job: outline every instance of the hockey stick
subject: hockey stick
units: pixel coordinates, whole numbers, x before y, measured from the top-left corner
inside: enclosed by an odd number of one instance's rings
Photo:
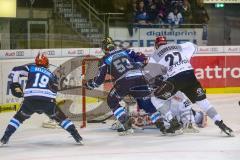
[[[59,66],[53,64],[49,64],[49,66],[52,66],[56,68],[61,68],[62,66],[61,65]]]
[[[103,114],[102,118],[103,117],[102,119],[97,119],[87,120],[88,123],[106,123],[104,122],[114,116],[114,114],[110,114],[112,115],[108,115],[106,118]],[[132,101],[134,100],[130,97],[128,97],[122,100],[127,104],[132,103],[136,103]],[[126,107],[129,108],[129,107],[130,106]],[[107,114],[106,112],[105,116]]]
[[[114,115],[112,114],[102,119],[99,119],[87,120],[87,123],[105,123],[105,121],[109,119]]]

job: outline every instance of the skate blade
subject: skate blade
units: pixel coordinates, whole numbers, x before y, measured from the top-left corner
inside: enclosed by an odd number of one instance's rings
[[[77,145],[84,145],[84,144],[83,140],[80,141],[75,143],[77,143]]]
[[[184,133],[182,129],[178,130],[176,130],[175,133],[167,133],[164,135],[169,136],[175,136],[180,135]]]
[[[200,131],[198,129],[192,128],[184,128],[183,131],[185,133],[199,133]]]
[[[234,132],[227,132],[229,133],[224,133],[226,134],[230,137],[235,137],[235,136]]]
[[[231,132],[225,132],[221,130],[220,134],[224,134],[228,136],[229,137],[235,137],[235,135],[233,131]]]
[[[0,142],[0,147],[2,147],[6,146],[7,143],[4,143]]]
[[[123,136],[130,135],[134,133],[134,130],[133,129],[129,129],[129,130],[121,132],[118,132],[119,136]]]

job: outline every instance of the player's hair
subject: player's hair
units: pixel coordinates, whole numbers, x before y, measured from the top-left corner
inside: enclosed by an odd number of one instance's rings
[[[157,49],[162,45],[168,44],[167,43],[167,41],[165,36],[158,36],[157,38],[156,36],[155,43],[155,48]]]
[[[38,66],[48,68],[49,66],[49,61],[46,55],[41,53],[37,53],[39,54],[35,57],[35,62],[36,66]]]
[[[106,54],[107,54],[111,51],[115,49],[115,45],[111,37],[104,37],[104,39],[102,41],[102,47],[101,45],[102,51]]]

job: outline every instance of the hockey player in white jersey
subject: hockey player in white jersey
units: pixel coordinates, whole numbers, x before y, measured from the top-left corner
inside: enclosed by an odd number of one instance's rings
[[[194,128],[192,127],[193,128],[189,127],[195,125],[201,128],[205,127],[206,125],[206,119],[205,115],[202,111],[198,110],[193,110],[192,108],[192,104],[188,98],[182,93],[181,92],[177,92],[177,93],[166,101],[163,107],[165,107],[166,110],[171,111],[173,117],[177,117],[176,118],[181,125],[185,132],[187,130],[194,130]],[[134,121],[137,121],[137,119],[140,119],[149,115],[151,115],[152,111],[157,112],[158,112],[155,106],[152,104],[151,99],[137,99],[137,104],[140,110],[142,110],[146,113],[141,112],[137,113],[132,112],[134,116],[133,116],[136,120]],[[149,118],[144,118],[149,120],[151,121],[145,123],[148,125],[157,124],[152,120],[152,116],[147,117]],[[164,120],[168,117],[166,117],[159,112],[159,116],[157,120],[161,119],[165,121],[164,122],[168,124],[168,122]],[[137,127],[138,126],[138,122],[136,122]]]
[[[195,76],[193,67],[190,62],[191,57],[195,54],[197,50],[197,46],[190,42],[188,42],[181,44],[167,44],[166,37],[162,36],[158,36],[155,41],[155,51],[150,57],[148,65],[144,68],[150,77],[156,77],[159,73],[164,75],[166,81],[158,81],[158,88],[154,92],[154,96],[150,99],[155,107],[160,109],[160,112],[168,117],[168,119],[172,119],[172,115],[170,111],[163,109],[165,108],[160,106],[165,103],[165,101],[174,95],[178,91],[182,92],[190,99],[192,103],[196,103],[214,122],[223,132],[230,136],[233,136],[233,131],[223,123],[221,117],[207,99],[203,89],[200,83]],[[158,70],[155,70],[157,66]]]

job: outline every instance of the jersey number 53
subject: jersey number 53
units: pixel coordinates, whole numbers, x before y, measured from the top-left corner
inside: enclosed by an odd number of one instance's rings
[[[123,58],[115,60],[113,63],[114,67],[116,68],[119,73],[124,73],[122,72],[126,71],[126,69],[132,69],[133,67],[133,66],[129,61],[127,58],[123,57]]]

